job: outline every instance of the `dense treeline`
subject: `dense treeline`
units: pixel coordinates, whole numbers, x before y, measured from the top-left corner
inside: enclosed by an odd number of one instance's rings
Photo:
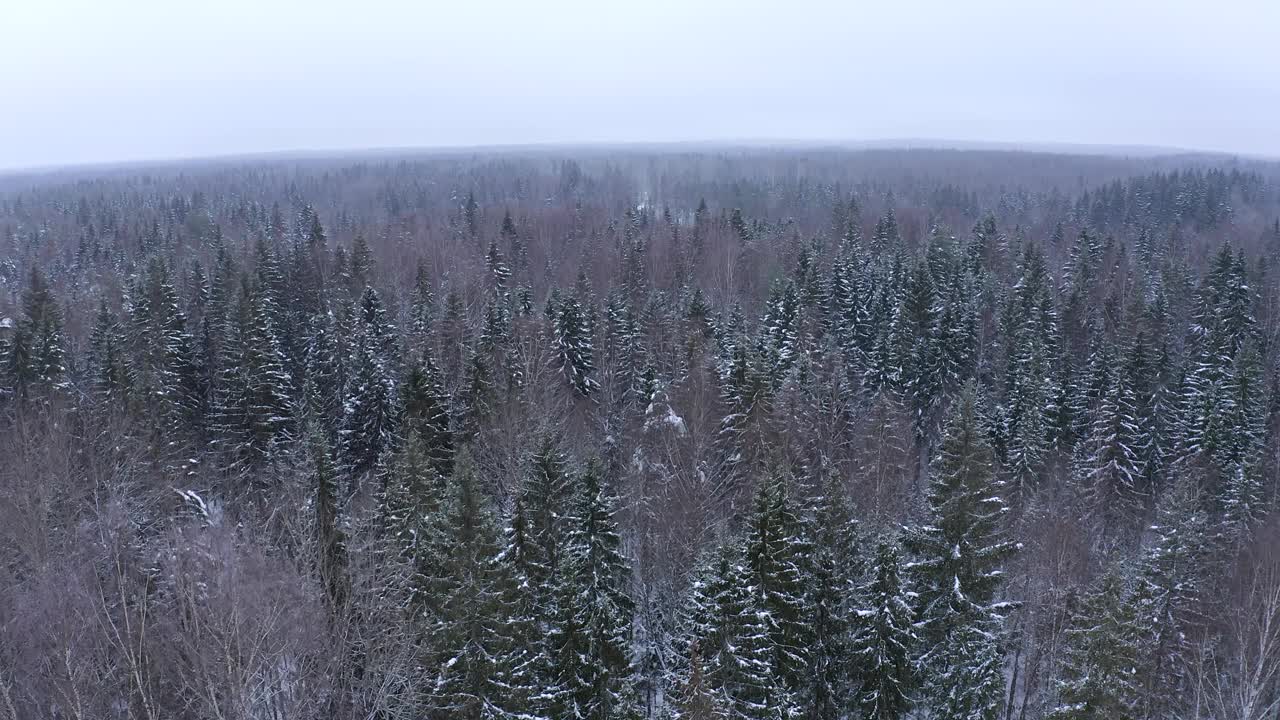
[[[24,718],[653,718],[1267,720],[1280,711],[1280,351],[1280,167],[1206,157],[1140,159],[951,151],[597,151],[225,163],[8,177],[0,188],[0,717]]]

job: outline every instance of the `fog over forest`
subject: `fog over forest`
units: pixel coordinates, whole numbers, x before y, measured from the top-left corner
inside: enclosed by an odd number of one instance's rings
[[[556,143],[935,140],[1149,146],[1280,156],[1274,119],[1280,112],[1280,50],[1274,38],[1280,6],[1268,0],[1143,0],[1030,3],[1014,0],[863,2],[736,0],[654,0],[643,4],[584,0],[437,2],[369,0],[360,3],[236,0],[182,6],[160,0],[16,0],[5,6],[0,61],[0,168],[199,157],[259,152]]]

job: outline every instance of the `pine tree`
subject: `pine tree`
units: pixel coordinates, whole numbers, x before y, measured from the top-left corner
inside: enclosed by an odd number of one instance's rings
[[[918,682],[915,661],[919,643],[914,622],[914,594],[908,589],[900,550],[895,541],[882,538],[877,544],[875,561],[870,578],[857,597],[863,608],[858,610],[851,650],[853,661],[852,674],[855,685],[854,702],[858,716],[872,720],[903,720],[911,709],[914,692]]]

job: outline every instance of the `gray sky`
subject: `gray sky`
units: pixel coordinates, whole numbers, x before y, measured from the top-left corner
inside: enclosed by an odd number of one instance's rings
[[[606,0],[342,0],[4,0],[0,20],[0,167],[166,158],[282,150],[523,143],[704,140],[938,138],[993,141],[1142,144],[1280,155],[1280,3],[1275,0],[775,0],[652,0],[621,2]]]

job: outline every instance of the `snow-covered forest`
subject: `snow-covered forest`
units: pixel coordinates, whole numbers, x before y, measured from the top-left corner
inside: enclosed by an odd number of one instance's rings
[[[994,151],[761,149],[680,147],[239,159],[0,176],[0,717],[9,720],[615,720],[1276,720],[1280,692],[1280,164],[1204,155],[1131,158]]]

